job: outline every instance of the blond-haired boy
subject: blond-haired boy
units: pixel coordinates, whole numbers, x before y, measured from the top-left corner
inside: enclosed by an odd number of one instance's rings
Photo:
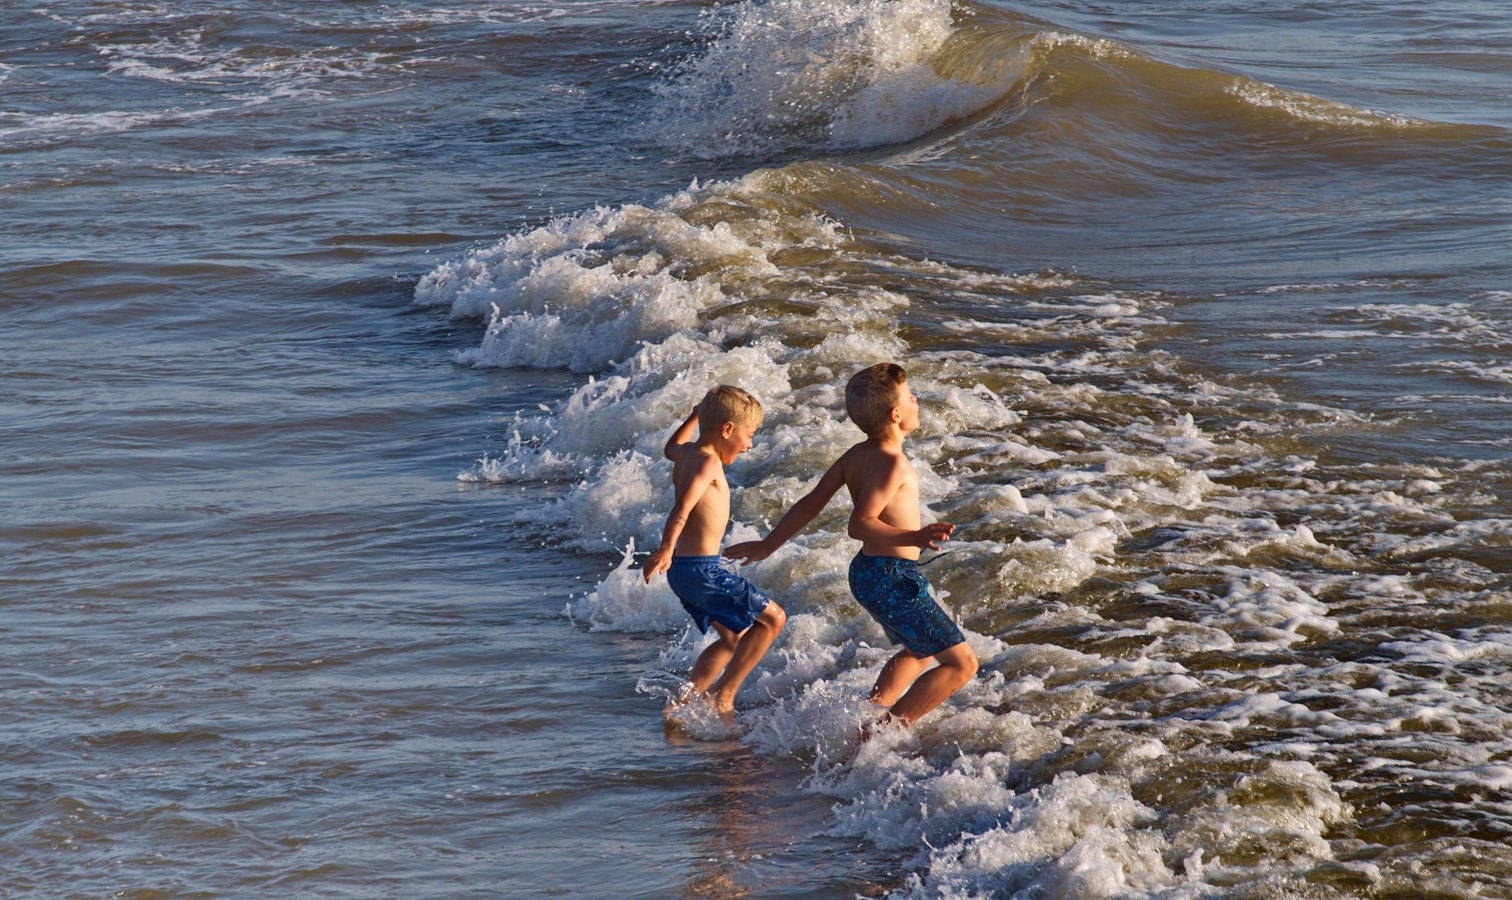
[[[729,520],[730,490],[723,469],[751,446],[754,433],[763,419],[762,406],[751,394],[737,387],[721,385],[711,390],[665,444],[664,455],[674,463],[674,505],[666,520],[660,545],[643,566],[646,583],[657,573],[667,572],[669,584],[702,633],[713,627],[719,638],[700,654],[690,674],[686,695],[707,697],[720,715],[731,715],[737,691],[785,624],[786,614],[780,606],[723,565],[718,551]],[[699,437],[691,440],[696,423]]]
[[[918,474],[903,452],[903,439],[920,425],[918,402],[907,383],[903,367],[885,362],[857,372],[846,385],[847,414],[868,436],[850,448],[824,474],[814,489],[797,502],[763,540],[730,545],[724,555],[750,563],[767,557],[817,516],[842,485],[847,488],[854,504],[847,532],[863,544],[850,566],[849,581],[854,597],[881,625],[891,641],[904,647],[886,663],[870,694],[871,701],[888,709],[885,718],[908,727],[971,680],[979,662],[959,629],[929,594],[930,586],[917,569],[921,548],[937,549],[955,527],[942,521],[921,527]]]

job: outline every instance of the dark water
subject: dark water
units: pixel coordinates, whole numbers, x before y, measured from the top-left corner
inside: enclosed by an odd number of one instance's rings
[[[1512,655],[1506,407],[1512,300],[1512,16],[1494,3],[948,4],[933,2],[277,4],[68,3],[0,10],[0,307],[3,311],[0,662],[0,894],[19,896],[1236,897],[1468,897],[1512,894],[1508,660]],[[645,590],[621,554],[654,541],[670,498],[656,449],[709,384],[740,382],[767,404],[759,446],[735,466],[737,538],[775,518],[856,434],[840,414],[835,382],[878,358],[908,364],[926,419],[911,443],[931,514],[959,525],[952,552],[926,570],[971,634],[983,675],[911,736],[853,748],[858,703],[887,650],[844,589],[844,503],[749,576],[784,602],[792,622],[741,698],[742,741],[664,731],[659,697],[698,649],[664,583]]]

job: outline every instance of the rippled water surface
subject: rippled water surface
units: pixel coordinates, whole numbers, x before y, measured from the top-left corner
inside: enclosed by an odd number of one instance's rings
[[[19,896],[488,896],[1032,898],[1512,897],[1512,698],[1512,538],[1506,417],[1512,325],[1512,15],[1495,3],[955,3],[939,0],[376,4],[81,2],[0,9],[0,412],[0,640],[0,894]],[[659,709],[701,645],[663,581],[646,588],[633,560],[655,541],[671,498],[659,447],[707,386],[745,385],[767,406],[756,447],[733,466],[735,540],[760,534],[859,433],[845,421],[837,385],[863,363],[903,361],[924,408],[911,444],[930,516],[957,523],[956,540],[926,570],[983,660],[980,677],[912,732],[854,745],[866,689],[890,651],[845,588],[845,501],[748,576],[784,604],[791,622],[740,698],[740,733],[664,727]]]

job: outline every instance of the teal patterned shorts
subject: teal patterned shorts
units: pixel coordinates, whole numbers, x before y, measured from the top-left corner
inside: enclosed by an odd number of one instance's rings
[[[849,573],[850,588],[857,600],[882,626],[889,640],[904,647],[917,658],[929,657],[964,641],[964,635],[930,594],[930,584],[918,571],[918,563],[914,560],[858,554],[851,562]]]

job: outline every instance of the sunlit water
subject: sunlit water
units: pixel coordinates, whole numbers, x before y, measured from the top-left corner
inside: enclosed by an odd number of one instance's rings
[[[0,894],[23,896],[1425,897],[1512,896],[1512,749],[1506,660],[1512,657],[1506,401],[1512,340],[1512,16],[1493,3],[951,5],[925,0],[526,4],[68,3],[0,11],[0,308],[4,309],[0,732]],[[837,386],[858,366],[885,358],[908,365],[925,421],[910,443],[931,515],[957,523],[956,541],[926,569],[984,661],[980,677],[911,734],[854,745],[866,689],[889,650],[845,590],[845,501],[749,576],[788,608],[791,623],[740,699],[741,739],[704,725],[665,730],[659,708],[699,648],[665,583],[644,587],[632,560],[655,540],[670,500],[660,443],[711,383],[740,382],[767,405],[758,445],[734,466],[736,539],[761,533],[859,433],[844,420]]]

